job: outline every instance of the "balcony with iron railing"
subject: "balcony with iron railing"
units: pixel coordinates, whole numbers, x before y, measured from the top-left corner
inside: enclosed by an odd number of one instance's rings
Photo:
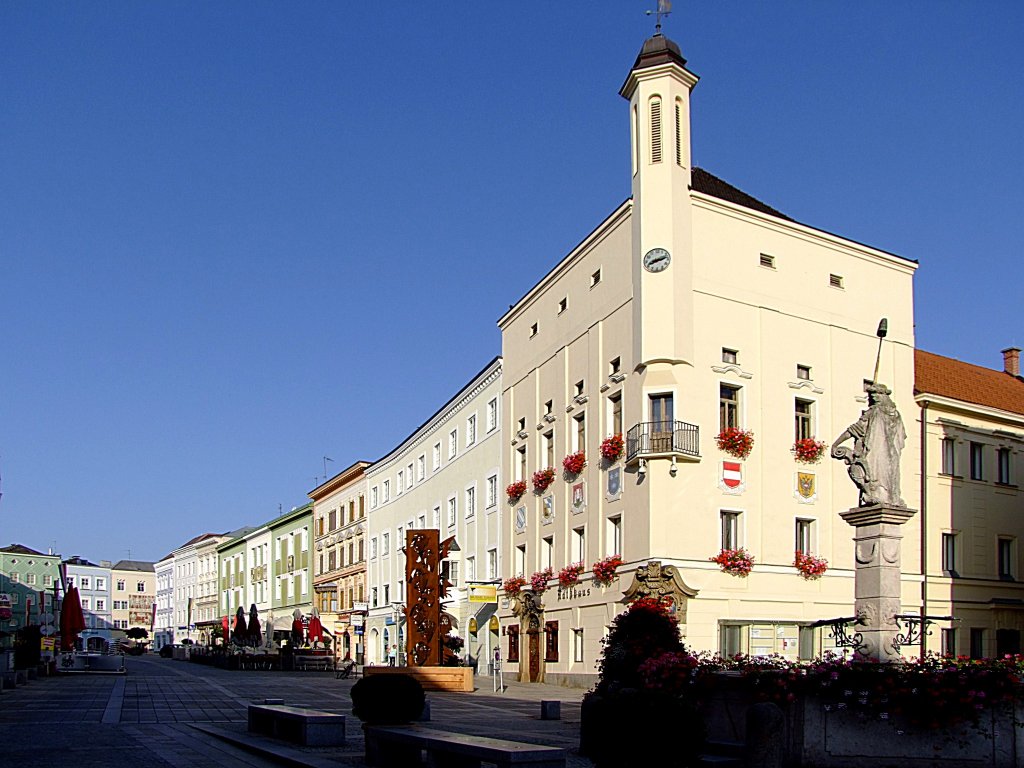
[[[687,461],[700,461],[699,438],[699,426],[679,421],[639,422],[628,430],[626,437],[626,460],[627,466],[642,459],[661,458],[675,458]]]

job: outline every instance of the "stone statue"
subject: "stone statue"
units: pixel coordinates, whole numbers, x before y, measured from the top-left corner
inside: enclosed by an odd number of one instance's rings
[[[906,434],[900,414],[890,396],[892,391],[883,384],[873,383],[867,387],[869,407],[863,411],[858,421],[848,427],[834,442],[831,451],[831,456],[846,463],[851,478],[860,491],[859,506],[865,507],[879,504],[898,507],[905,507],[900,488],[900,455],[906,441]],[[853,448],[840,446],[847,439],[853,439]]]

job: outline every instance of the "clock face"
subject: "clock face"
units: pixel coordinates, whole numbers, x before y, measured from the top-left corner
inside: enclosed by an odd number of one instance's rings
[[[658,272],[662,271],[668,267],[671,261],[671,255],[665,248],[654,248],[647,252],[643,258],[643,264],[644,268],[651,272]]]

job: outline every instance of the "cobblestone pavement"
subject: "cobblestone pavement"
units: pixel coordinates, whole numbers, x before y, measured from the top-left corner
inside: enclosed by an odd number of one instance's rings
[[[350,680],[336,680],[330,672],[229,671],[151,656],[128,658],[126,676],[73,674],[34,679],[26,685],[0,692],[0,768],[54,763],[80,768],[143,765],[149,768],[270,766],[288,762],[322,768],[363,765],[363,740],[359,721],[351,716]],[[474,694],[428,692],[432,727],[567,748],[571,768],[588,768],[592,763],[577,754],[581,690],[507,682],[504,693],[492,693],[492,678],[478,676]],[[244,733],[248,702],[277,697],[289,703],[347,715],[347,746],[334,749],[297,748]],[[541,721],[540,700],[560,700],[562,720]],[[255,751],[246,751],[223,737],[244,741]]]

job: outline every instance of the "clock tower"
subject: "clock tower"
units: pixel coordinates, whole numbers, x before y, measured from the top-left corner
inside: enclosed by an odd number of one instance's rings
[[[632,213],[633,343],[637,370],[648,372],[651,367],[673,371],[668,377],[657,375],[660,381],[678,383],[677,365],[692,366],[694,355],[694,307],[693,296],[690,128],[690,92],[699,79],[686,68],[679,46],[659,33],[646,41],[619,94],[630,101],[632,160]]]

